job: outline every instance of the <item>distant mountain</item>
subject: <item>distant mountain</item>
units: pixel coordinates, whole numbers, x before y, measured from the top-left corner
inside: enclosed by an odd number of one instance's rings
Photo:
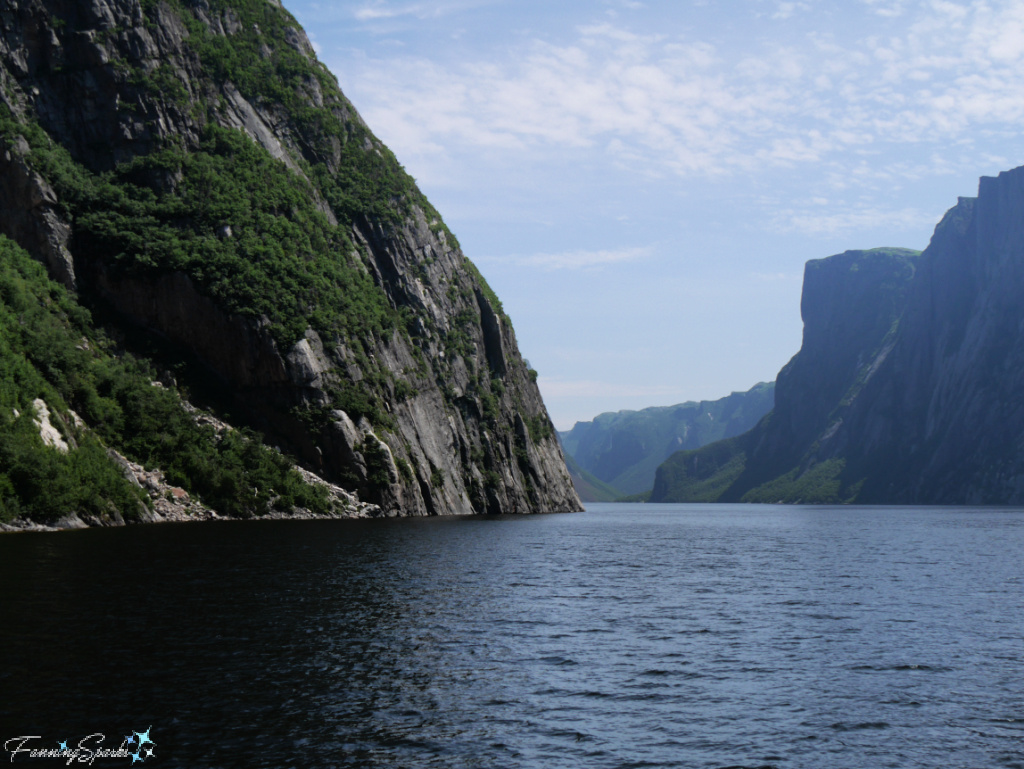
[[[929,247],[922,254],[894,249],[847,253],[807,263],[803,293],[804,342],[800,351],[779,375],[775,410],[750,432],[732,439],[674,455],[658,470],[652,501],[848,502],[914,504],[1019,504],[1024,501],[1024,347],[1024,167],[982,180],[977,199],[961,198],[937,226]]]
[[[696,448],[717,440],[737,435],[749,429],[772,408],[774,400],[774,383],[760,383],[747,392],[735,393],[715,401],[689,402],[672,406],[602,414],[589,422],[579,422],[570,430],[559,434],[578,491],[584,501],[607,501],[591,497],[593,483],[584,476],[574,473],[574,466],[622,496],[645,492],[651,489],[656,469],[668,457],[678,450]]]

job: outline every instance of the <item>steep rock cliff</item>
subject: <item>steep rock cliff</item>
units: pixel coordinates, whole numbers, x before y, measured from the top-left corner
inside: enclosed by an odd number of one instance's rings
[[[899,257],[880,272],[839,280],[844,256],[818,262],[832,276],[818,281],[810,263],[804,288],[805,335],[802,350],[779,375],[775,410],[751,432],[729,442],[674,456],[659,469],[655,500],[716,500],[948,504],[1020,504],[1024,497],[1024,314],[1024,167],[981,179],[977,198],[961,198],[939,223],[927,249],[917,258]]]
[[[1024,288],[1024,167],[981,179],[977,199],[962,198],[937,227],[914,282],[896,344],[883,372],[865,390],[863,404],[853,411],[838,435],[832,455],[847,457],[849,470],[865,479],[860,500],[914,503],[1019,503],[1024,501],[1024,309],[1019,299]]]
[[[801,309],[805,328],[800,352],[780,371],[776,384],[774,409],[754,429],[731,440],[671,456],[657,471],[652,501],[780,501],[845,501],[835,480],[837,464],[826,461],[836,455],[832,447],[843,424],[893,350],[915,272],[919,253],[902,249],[875,249],[867,251],[850,251],[806,264]]]
[[[550,420],[500,304],[435,211],[346,99],[291,16],[275,0],[10,0],[0,12],[0,230],[25,248],[86,303],[114,314],[121,326],[146,329],[196,358],[250,422],[320,473],[396,514],[557,511],[579,509]]]

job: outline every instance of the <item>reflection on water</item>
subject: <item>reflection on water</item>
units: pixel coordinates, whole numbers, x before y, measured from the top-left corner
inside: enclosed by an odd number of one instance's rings
[[[1005,510],[594,505],[586,514],[535,517],[331,522],[300,521],[180,525],[0,537],[1,606],[0,739],[35,733],[50,741],[152,727],[160,766],[217,767],[762,767],[1024,767],[1024,696],[1020,681],[1024,599],[1024,513]]]

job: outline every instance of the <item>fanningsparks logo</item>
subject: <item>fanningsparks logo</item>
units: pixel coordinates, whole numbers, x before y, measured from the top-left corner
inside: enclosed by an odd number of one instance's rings
[[[86,736],[73,745],[67,740],[57,741],[56,747],[50,747],[44,743],[40,742],[43,738],[37,735],[18,736],[7,740],[4,744],[4,749],[9,753],[12,764],[16,758],[61,760],[68,765],[79,763],[92,765],[97,759],[131,759],[131,764],[144,763],[147,759],[156,758],[155,752],[156,744],[150,735],[153,727],[149,727],[145,732],[134,731],[124,737],[117,748],[104,748],[106,737],[103,733],[96,733]]]

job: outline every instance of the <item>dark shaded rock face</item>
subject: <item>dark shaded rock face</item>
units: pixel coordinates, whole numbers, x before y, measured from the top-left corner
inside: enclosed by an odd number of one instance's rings
[[[892,352],[918,261],[917,252],[900,249],[876,249],[868,251],[850,251],[806,264],[801,310],[805,326],[802,350],[780,371],[776,384],[774,409],[749,432],[727,441],[711,444],[699,450],[674,454],[657,471],[651,501],[701,500],[730,501],[762,499],[800,501],[808,492],[796,481],[823,461],[823,448],[831,446],[845,419]],[[840,501],[836,498],[815,496],[813,501]],[[778,489],[780,476],[785,490]]]
[[[1024,167],[991,178],[982,178],[977,199],[961,198],[937,226],[929,247],[918,257],[893,250],[849,253],[807,264],[802,305],[805,328],[803,348],[778,376],[775,409],[750,433],[700,450],[673,455],[658,471],[654,501],[756,501],[936,504],[1020,504],[1024,498],[1024,302]]]
[[[408,178],[397,172],[396,192],[369,193],[344,178],[350,167],[390,156],[315,59],[307,38],[279,3],[10,0],[0,7],[0,106],[17,125],[41,128],[51,145],[64,148],[84,174],[100,175],[162,150],[197,151],[213,125],[242,132],[304,184],[312,206],[349,246],[343,255],[372,278],[372,287],[401,321],[381,332],[325,336],[312,328],[284,346],[259,312],[229,307],[193,276],[172,267],[123,270],[95,231],[82,239],[71,214],[81,199],[65,199],[39,153],[13,132],[0,137],[0,229],[48,266],[53,276],[91,302],[113,309],[125,325],[149,330],[194,356],[216,378],[253,423],[316,470],[396,514],[517,513],[581,509],[539,392],[519,353],[511,323],[437,215]],[[291,112],[280,93],[255,80],[235,83],[202,56],[220,55],[242,36],[259,37],[262,56],[271,61],[283,50],[307,70],[287,81]],[[181,171],[154,165],[136,183],[158,196],[176,191]],[[378,422],[339,409],[338,392],[345,388],[380,405]],[[214,231],[222,242],[241,236],[228,220]],[[331,199],[323,184],[357,192]],[[361,198],[385,202],[359,209]]]
[[[981,179],[977,199],[963,199],[943,217],[922,260],[900,328],[899,338],[884,372],[865,392],[864,404],[851,414],[836,449],[848,455],[851,467],[866,476],[862,499],[928,503],[1019,503],[1024,500],[1024,324],[1024,304],[1019,300],[1024,290],[1024,167]]]
[[[785,422],[792,441],[802,442],[814,437],[814,432],[843,398],[866,364],[875,365],[891,348],[899,318],[905,306],[907,291],[914,273],[914,252],[880,250],[863,252],[851,251],[826,259],[811,261],[806,265],[801,306],[804,333],[801,351],[779,374],[779,390],[776,400],[776,419]]]
[[[51,187],[27,162],[28,146],[24,139],[8,142],[0,139],[0,222],[4,233],[24,246],[45,263],[54,278],[69,288],[75,285],[74,264],[67,245],[72,228],[56,207],[57,198]]]

